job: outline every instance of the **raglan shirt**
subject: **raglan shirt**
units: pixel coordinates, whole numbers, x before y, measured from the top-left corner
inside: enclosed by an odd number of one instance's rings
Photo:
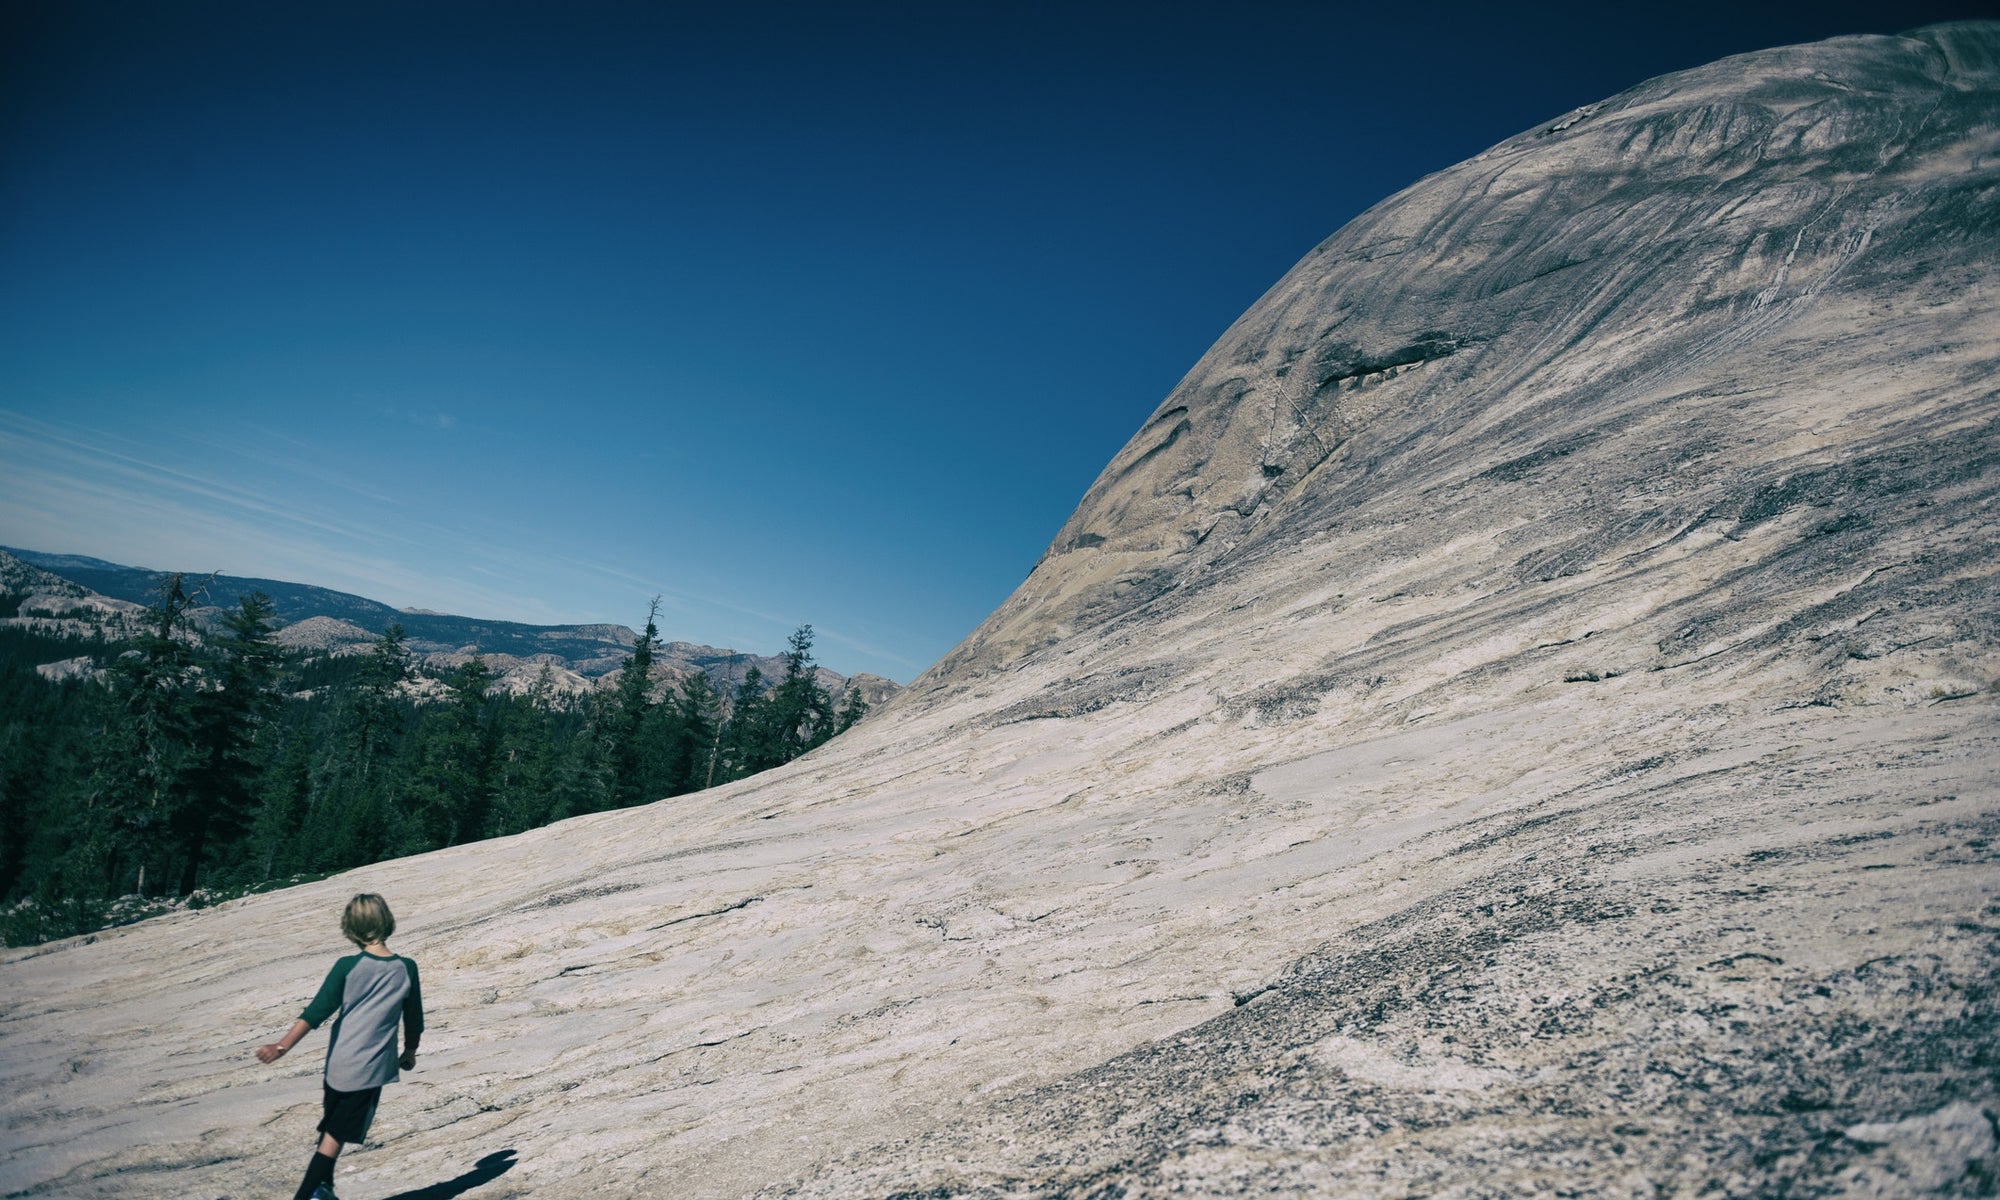
[[[300,1018],[315,1029],[338,1010],[339,1014],[330,1036],[325,1065],[325,1084],[338,1091],[359,1091],[396,1081],[399,1077],[398,1024],[412,1041],[418,1039],[424,1027],[418,971],[414,961],[400,956],[381,957],[363,952],[339,959]]]

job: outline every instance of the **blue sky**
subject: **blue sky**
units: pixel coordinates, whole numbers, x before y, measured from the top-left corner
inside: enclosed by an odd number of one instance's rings
[[[1659,73],[1774,44],[1978,15],[1977,4],[1380,5],[1147,4],[90,3],[0,1],[0,543],[150,566],[296,579],[413,607],[540,622],[639,621],[658,592],[665,637],[771,653],[798,623],[814,623],[824,664],[908,680],[962,637],[1021,580],[1098,471],[1212,340],[1308,249],[1373,202],[1516,131]]]

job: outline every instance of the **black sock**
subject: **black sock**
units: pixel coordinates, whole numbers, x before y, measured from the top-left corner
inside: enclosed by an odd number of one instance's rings
[[[307,1169],[302,1183],[293,1200],[310,1200],[314,1190],[322,1183],[330,1184],[336,1159],[316,1151]]]

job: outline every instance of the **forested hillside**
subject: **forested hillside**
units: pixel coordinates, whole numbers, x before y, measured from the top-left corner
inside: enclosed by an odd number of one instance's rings
[[[181,903],[194,904],[394,857],[521,831],[565,817],[696,791],[789,761],[849,727],[868,710],[858,690],[836,698],[816,678],[810,625],[793,634],[776,680],[751,666],[729,695],[695,672],[658,695],[648,674],[660,641],[651,615],[614,688],[568,697],[547,682],[518,695],[491,688],[492,672],[476,654],[445,674],[414,665],[401,628],[392,624],[366,654],[301,653],[277,643],[270,599],[254,592],[241,596],[218,630],[189,631],[190,591],[177,574],[163,580],[138,632],[121,638],[16,626],[0,629],[0,897],[0,939],[15,945],[80,932]]]

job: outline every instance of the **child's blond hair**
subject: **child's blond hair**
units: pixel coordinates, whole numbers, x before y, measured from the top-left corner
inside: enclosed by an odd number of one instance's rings
[[[395,919],[386,900],[380,894],[362,893],[354,896],[347,904],[341,920],[341,928],[344,935],[359,947],[385,941],[396,929]]]

